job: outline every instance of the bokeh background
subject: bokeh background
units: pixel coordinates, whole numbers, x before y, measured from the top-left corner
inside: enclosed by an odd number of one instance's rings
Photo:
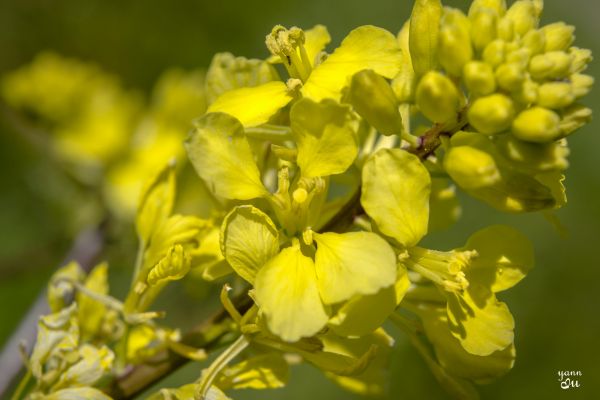
[[[267,56],[263,43],[264,35],[277,23],[310,27],[317,23],[326,24],[336,44],[355,26],[371,23],[397,32],[410,12],[411,0],[284,1],[280,0],[230,1],[181,0],[177,1],[136,0],[130,1],[102,0],[1,0],[0,5],[0,75],[31,61],[37,53],[45,50],[91,62],[118,76],[125,87],[148,93],[162,71],[174,66],[189,69],[206,68],[215,52],[226,51],[249,57]],[[600,397],[600,210],[599,123],[593,122],[570,139],[572,153],[567,177],[568,205],[557,214],[568,233],[562,235],[540,215],[506,216],[462,195],[463,219],[452,229],[429,238],[427,244],[448,249],[462,244],[470,232],[492,223],[506,223],[521,229],[533,240],[536,251],[536,267],[523,282],[500,297],[509,304],[516,321],[517,364],[505,378],[481,388],[482,397],[488,399],[591,399]],[[15,129],[11,120],[2,113],[0,122],[0,345],[5,342],[67,252],[79,228],[72,217],[84,209],[83,199],[73,194],[61,172],[41,147],[34,146]],[[394,351],[389,399],[441,399],[446,398],[416,352],[400,338]],[[546,0],[543,22],[563,20],[576,26],[577,46],[592,49],[595,55],[600,55],[600,2],[585,0]],[[233,397],[240,399],[352,399],[357,398],[342,391],[311,367],[293,368],[290,385],[285,389],[259,393],[243,392]],[[125,250],[133,243],[133,229],[124,229],[112,237],[104,256],[111,262],[113,286],[117,292],[126,286],[133,254]],[[565,391],[559,388],[557,373],[560,369],[582,371],[581,388]],[[176,385],[197,374],[200,367],[190,364],[165,384]],[[598,112],[600,87],[583,101]],[[598,63],[593,63],[587,73],[600,77]],[[444,2],[465,9],[469,1]]]

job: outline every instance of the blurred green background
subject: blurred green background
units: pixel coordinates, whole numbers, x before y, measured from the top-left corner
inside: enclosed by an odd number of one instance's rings
[[[249,57],[267,56],[263,36],[277,23],[307,27],[319,23],[326,24],[336,44],[355,26],[374,23],[396,33],[409,14],[412,1],[403,0],[291,1],[258,0],[244,1],[66,0],[2,0],[0,4],[0,75],[29,62],[39,51],[52,50],[62,55],[96,63],[106,70],[119,76],[126,87],[148,92],[161,72],[169,67],[206,68],[214,52],[225,51]],[[535,243],[537,266],[521,284],[500,297],[509,304],[516,321],[517,364],[505,378],[481,388],[482,397],[488,399],[555,398],[588,399],[600,396],[600,266],[595,251],[600,243],[600,176],[596,146],[600,149],[597,123],[593,122],[570,139],[572,154],[566,182],[569,204],[557,214],[569,233],[563,238],[541,215],[507,216],[463,196],[463,219],[450,231],[428,238],[428,244],[447,249],[463,244],[470,232],[492,223],[507,223],[524,231]],[[15,132],[10,121],[0,115],[0,345],[5,342],[70,246],[74,234],[73,227],[65,222],[67,215],[80,212],[77,207],[67,207],[61,199],[71,193],[43,190],[49,184],[61,189],[64,178],[42,151],[37,150]],[[429,399],[446,398],[419,357],[400,337],[393,357],[390,399]],[[598,56],[600,2],[585,0],[546,0],[543,22],[562,20],[577,26],[577,46],[591,49]],[[355,397],[340,390],[310,367],[293,369],[289,388],[270,392],[233,394],[238,399],[351,399]],[[124,285],[130,272],[125,265],[133,256],[120,250],[124,247],[112,242],[107,256],[113,264],[113,280]],[[559,388],[557,373],[560,369],[582,371],[581,388],[565,391]],[[172,385],[185,382],[186,375],[198,374],[198,366],[191,365],[169,380]],[[595,90],[584,102],[598,111],[600,90]],[[597,63],[593,63],[587,73],[600,77]],[[467,9],[468,1],[444,2]]]

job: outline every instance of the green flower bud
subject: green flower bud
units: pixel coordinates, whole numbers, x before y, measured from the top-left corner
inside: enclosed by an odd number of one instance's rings
[[[497,28],[497,35],[499,39],[509,42],[513,40],[515,35],[514,28],[512,20],[505,18],[501,18],[498,23]]]
[[[592,60],[592,52],[588,49],[583,49],[575,47],[569,48],[569,53],[572,58],[570,73],[578,73],[584,71],[587,67],[587,66]]]
[[[563,22],[557,22],[544,26],[541,30],[545,35],[546,40],[545,47],[545,52],[567,50],[574,40],[574,27]]]
[[[565,52],[559,51],[554,51],[543,54],[534,56],[529,65],[529,71],[532,77],[539,80],[544,79],[557,79],[566,77],[568,75],[573,57]]]
[[[529,64],[531,56],[531,52],[527,47],[522,47],[507,54],[506,63],[513,63],[517,64],[525,70]]]
[[[554,109],[560,109],[572,104],[575,99],[571,84],[564,82],[548,82],[539,86],[537,103],[539,106]]]
[[[399,113],[397,101],[394,93],[387,81],[381,76],[371,70],[364,70],[355,74],[352,78],[350,88],[348,94],[348,100],[353,106],[356,111],[371,125],[384,135],[400,134],[402,130],[402,120]]]
[[[504,95],[500,94],[495,94],[488,96],[479,98],[472,104],[468,112],[469,123],[480,132],[486,134],[494,134],[502,132],[506,130],[510,127],[515,114],[514,106],[511,99]]]
[[[575,98],[579,98],[584,96],[588,94],[592,87],[594,83],[594,77],[588,75],[582,74],[573,74],[570,78],[572,84],[572,88],[573,94]]]
[[[397,98],[400,103],[412,102],[414,98],[415,86],[416,86],[415,77],[415,72],[412,63],[409,48],[409,41],[410,21],[406,21],[398,35],[398,40],[402,53],[402,61],[398,75],[393,80],[391,86]]]
[[[520,113],[514,120],[512,126],[512,132],[515,137],[528,142],[540,143],[544,143],[552,141],[556,139],[560,136],[559,124],[560,118],[556,113],[548,109],[541,107],[533,107]]]
[[[568,168],[568,162],[567,158],[569,151],[565,141],[561,141],[546,143],[531,143],[520,140],[511,135],[504,135],[496,143],[497,147],[502,155],[518,165],[521,169],[528,170],[532,170],[536,172],[557,171],[562,171]]]
[[[506,54],[506,42],[499,39],[497,39],[488,44],[485,48],[483,52],[483,61],[495,68],[496,67],[504,62]]]
[[[507,63],[499,66],[496,72],[496,78],[499,86],[503,89],[507,91],[514,91],[519,90],[526,78],[525,73],[523,69],[519,64],[515,63]]]
[[[455,182],[464,189],[474,189],[493,185],[501,179],[501,175],[495,162],[491,155],[479,149],[469,146],[459,146],[455,147],[451,147],[444,157],[444,167],[446,171]]]
[[[460,76],[464,64],[472,59],[473,53],[469,31],[469,21],[465,15],[459,10],[449,8],[445,8],[442,16],[438,46],[438,55],[439,61],[443,68],[450,74],[454,76]]]
[[[423,76],[426,72],[435,68],[438,62],[437,53],[440,20],[442,12],[441,0],[416,0],[412,9],[411,18],[409,40],[409,46],[411,58],[415,73],[419,77]]]
[[[486,8],[493,9],[499,16],[503,16],[506,11],[506,0],[474,0],[471,5],[469,11],[469,15],[474,12],[479,8]]]
[[[562,112],[562,118],[559,124],[559,128],[562,136],[567,136],[591,121],[592,117],[592,110],[580,104],[574,104]]]
[[[545,48],[545,37],[543,32],[539,30],[531,30],[523,37],[522,42],[523,46],[529,49],[531,53],[531,55],[535,55],[539,54],[543,52]]]
[[[471,24],[471,38],[475,49],[479,50],[483,49],[492,41],[497,38],[498,13],[493,9],[485,7],[478,7],[468,14]]]
[[[527,105],[536,102],[538,97],[538,89],[539,85],[530,79],[526,79],[523,83],[520,88],[516,91],[512,93],[512,97],[517,101],[523,104]]]
[[[422,78],[417,87],[416,94],[416,103],[423,115],[433,122],[445,122],[455,117],[460,105],[458,90],[452,81],[444,75],[435,71],[430,71]]]
[[[528,0],[518,0],[506,11],[506,18],[512,20],[515,31],[515,33],[522,37],[529,31],[537,27],[539,20],[539,16],[533,3]]]
[[[463,69],[463,80],[469,92],[477,96],[483,96],[495,92],[496,88],[496,83],[494,71],[490,65],[479,61],[472,61],[467,63]]]

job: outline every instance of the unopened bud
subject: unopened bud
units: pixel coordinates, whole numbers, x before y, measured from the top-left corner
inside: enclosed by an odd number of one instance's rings
[[[559,128],[562,136],[567,136],[591,121],[592,117],[592,111],[591,109],[580,104],[575,104],[564,110],[562,114],[562,118],[559,124]]]
[[[585,70],[587,66],[592,60],[592,52],[588,49],[584,49],[573,47],[569,50],[572,60],[570,70],[572,74],[581,72]]]
[[[534,79],[557,79],[566,77],[569,73],[573,57],[565,52],[559,51],[554,51],[532,57],[529,67],[529,72]]]
[[[507,54],[506,59],[506,63],[514,63],[518,65],[523,69],[526,69],[529,63],[531,56],[531,52],[527,47],[522,47]]]
[[[526,76],[524,71],[520,65],[516,63],[507,63],[499,66],[496,72],[496,78],[499,86],[503,89],[507,91],[515,91],[519,89],[525,80]]]
[[[510,127],[515,114],[514,106],[511,99],[504,95],[500,94],[495,94],[488,96],[479,98],[472,104],[468,112],[469,123],[480,132],[486,134],[494,134],[502,132],[506,130]]]
[[[444,167],[446,171],[455,182],[460,186],[466,189],[472,189],[490,186],[497,182],[501,179],[500,173],[494,160],[491,155],[479,149],[469,146],[458,146],[456,147],[451,147],[444,157]]]
[[[539,16],[533,3],[528,0],[518,0],[506,11],[506,18],[511,19],[515,30],[515,33],[522,37],[529,31],[537,27],[539,20]]]
[[[475,49],[480,50],[484,49],[492,41],[497,38],[498,13],[493,9],[485,7],[479,7],[469,13],[469,19],[471,22],[471,38]]]
[[[482,96],[492,94],[496,89],[496,83],[494,71],[489,64],[478,61],[471,61],[464,66],[463,73],[463,80],[469,92],[477,96]]]
[[[469,29],[469,19],[459,10],[446,8],[441,19],[440,35],[438,43],[438,55],[439,61],[443,68],[450,74],[454,76],[460,76],[464,64],[471,60],[473,54]]]
[[[506,0],[474,0],[471,5],[469,11],[469,16],[473,12],[479,8],[486,8],[493,9],[499,16],[503,16],[506,11]]]
[[[411,17],[409,40],[409,48],[413,66],[417,77],[421,77],[430,70],[434,69],[438,63],[437,50],[437,46],[439,34],[439,28],[442,11],[441,0],[415,0],[413,7]]]
[[[532,55],[536,55],[542,53],[545,49],[545,37],[543,32],[539,30],[531,30],[523,37],[522,42],[523,46],[529,49]]]
[[[364,70],[355,74],[352,79],[348,95],[348,99],[358,113],[371,125],[384,135],[401,134],[402,126],[402,120],[398,110],[398,106],[394,92],[386,80],[381,76],[371,70]]]
[[[588,94],[592,87],[594,83],[594,77],[588,75],[582,74],[575,74],[570,77],[572,87],[573,95],[577,98],[583,97]]]
[[[446,76],[436,71],[430,71],[422,78],[417,87],[416,94],[416,103],[422,113],[430,120],[436,122],[444,122],[450,120],[455,117],[459,107],[459,94],[457,89],[453,82]]]
[[[558,109],[566,107],[573,103],[575,99],[571,84],[564,82],[548,82],[539,86],[537,104],[540,106],[553,109]]]
[[[499,39],[503,40],[508,42],[513,40],[515,35],[514,28],[512,20],[505,18],[501,18],[498,23],[497,28],[497,35]]]
[[[499,39],[497,39],[488,44],[485,48],[483,52],[483,61],[495,68],[496,67],[504,62],[506,55],[506,42]]]
[[[511,94],[514,99],[519,102],[526,105],[536,102],[538,97],[538,89],[539,85],[535,82],[530,79],[526,79],[523,83],[519,89]]]
[[[529,142],[540,143],[544,143],[552,141],[559,137],[560,133],[559,127],[560,117],[554,112],[548,109],[541,107],[533,107],[522,112],[514,119],[512,126],[512,134],[519,139]]]
[[[557,22],[544,26],[541,30],[545,35],[546,40],[545,43],[545,52],[554,51],[560,51],[567,50],[574,40],[574,27],[563,22]]]

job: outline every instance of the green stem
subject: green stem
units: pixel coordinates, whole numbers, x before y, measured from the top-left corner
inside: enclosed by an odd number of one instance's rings
[[[205,400],[209,390],[214,380],[221,371],[224,368],[249,345],[249,343],[245,335],[242,335],[234,342],[222,353],[221,353],[209,367],[203,375],[195,393],[195,400]]]
[[[26,373],[20,381],[11,398],[11,400],[17,400],[21,398],[23,393],[25,390],[32,376],[31,370],[29,369],[28,368]]]

